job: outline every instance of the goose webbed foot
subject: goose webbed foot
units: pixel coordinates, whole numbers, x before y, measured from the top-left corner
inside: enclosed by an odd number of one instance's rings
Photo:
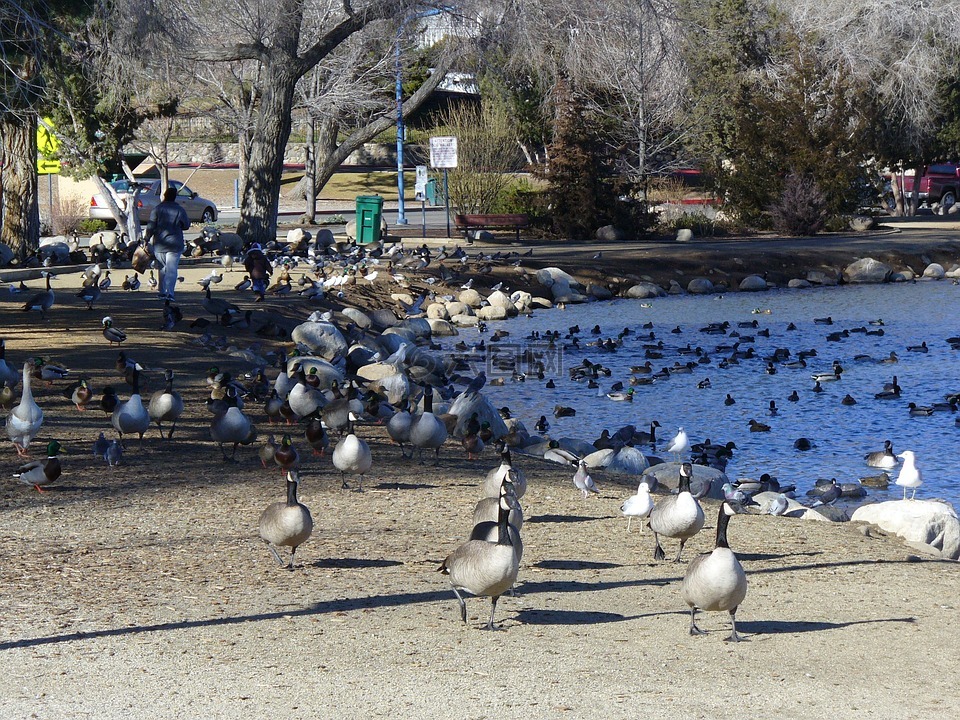
[[[690,612],[691,616],[689,635],[694,636],[706,635],[708,633],[699,628],[696,624],[695,615],[696,617],[696,608],[692,607]]]
[[[730,612],[732,628],[731,635],[725,638],[725,642],[746,642],[750,640],[738,634],[736,628],[735,617],[736,607]]]
[[[655,534],[655,547],[653,556],[655,561],[661,561],[665,559],[665,554],[662,547],[659,542]]]
[[[453,590],[459,603],[462,622],[466,625],[467,619],[467,614],[465,601],[455,587]]]

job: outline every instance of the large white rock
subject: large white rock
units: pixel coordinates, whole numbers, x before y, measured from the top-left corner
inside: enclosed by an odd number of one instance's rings
[[[487,305],[476,310],[476,315],[479,319],[487,321],[494,321],[505,320],[508,316],[508,312],[506,308],[492,305]]]
[[[886,532],[894,533],[909,542],[918,543],[932,547],[943,557],[955,560],[960,558],[960,521],[953,507],[943,502],[919,500],[898,500],[860,506],[853,514],[852,521],[875,524]]]
[[[889,265],[868,257],[856,261],[847,266],[843,271],[843,275],[847,282],[854,283],[881,283],[886,281],[893,270]]]
[[[666,297],[666,292],[656,284],[648,282],[642,282],[631,286],[624,295],[628,298],[643,299],[659,297]]]
[[[409,318],[400,322],[393,330],[402,329],[409,329],[414,335],[415,339],[429,338],[431,334],[431,328],[429,323],[426,318]]]
[[[749,292],[766,290],[768,288],[767,281],[759,275],[749,275],[743,279],[739,285],[739,290]]]
[[[459,334],[455,327],[447,320],[436,318],[429,318],[428,321],[433,336],[454,336]]]
[[[592,283],[587,286],[586,294],[598,300],[609,300],[613,298],[613,292],[604,286]]]
[[[476,315],[460,314],[452,316],[450,321],[455,325],[463,327],[476,326],[478,323],[479,319]]]
[[[533,296],[530,301],[531,306],[543,308],[548,309],[553,307],[552,301],[548,299],[541,296]]]
[[[945,276],[945,271],[942,265],[935,263],[931,263],[924,269],[923,276],[924,278],[937,279],[943,279]]]
[[[630,446],[625,446],[612,454],[606,461],[604,466],[608,471],[621,474],[640,475],[650,467],[649,462],[640,450]]]
[[[346,340],[340,331],[334,324],[327,322],[306,322],[297,326],[291,334],[293,341],[306,347],[313,353],[327,360],[331,360],[338,356],[345,356],[348,346]]]
[[[483,299],[479,292],[471,288],[461,291],[458,297],[458,301],[472,308],[477,308],[481,306]]]
[[[479,423],[487,422],[495,440],[507,435],[508,429],[498,411],[488,399],[480,393],[461,393],[452,403],[448,412],[457,416],[457,422],[454,434],[458,437],[462,437],[466,425],[473,413],[477,413]]]
[[[427,306],[426,313],[428,319],[448,320],[450,318],[450,314],[446,306],[442,303],[438,302],[434,302]]]
[[[513,308],[513,303],[509,296],[500,290],[496,290],[487,297],[487,301],[490,305],[505,308]]]
[[[523,291],[516,291],[511,294],[510,298],[518,312],[529,312],[531,309],[533,297],[529,292]]]
[[[560,282],[571,288],[583,290],[581,283],[575,278],[559,268],[555,267],[548,267],[537,270],[537,280],[544,287],[551,288],[555,283]]]
[[[451,318],[457,315],[470,315],[474,314],[472,308],[467,304],[457,301],[449,301],[445,305],[448,315]]]
[[[363,329],[369,328],[372,324],[370,318],[363,312],[358,309],[351,307],[345,307],[341,312],[359,327]]]
[[[692,279],[687,286],[687,292],[691,294],[712,294],[715,290],[713,283],[708,278],[698,277]]]
[[[396,325],[399,321],[391,310],[384,308],[371,310],[369,314],[373,325],[382,328],[387,328]]]

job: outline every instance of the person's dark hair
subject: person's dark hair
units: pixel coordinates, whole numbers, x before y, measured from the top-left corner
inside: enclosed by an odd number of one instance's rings
[[[177,191],[174,187],[169,187],[164,191],[163,198],[163,202],[174,202],[177,196]]]

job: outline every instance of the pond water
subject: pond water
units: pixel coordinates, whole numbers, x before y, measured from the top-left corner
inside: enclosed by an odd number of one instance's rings
[[[736,442],[737,449],[725,472],[731,479],[771,474],[784,483],[796,483],[801,493],[813,486],[818,477],[846,482],[881,472],[864,464],[864,454],[883,449],[884,440],[892,440],[894,451],[914,450],[925,480],[916,497],[960,502],[960,475],[952,460],[960,439],[956,413],[940,410],[927,417],[911,416],[907,403],[929,406],[960,390],[960,354],[945,339],[960,334],[956,308],[960,287],[945,281],[726,294],[721,296],[677,296],[647,301],[623,300],[572,306],[490,325],[484,335],[468,329],[445,344],[452,349],[459,340],[470,346],[484,340],[487,375],[494,378],[489,349],[500,345],[500,354],[520,356],[526,348],[542,356],[546,372],[542,381],[532,373],[521,383],[506,372],[504,386],[487,385],[484,391],[497,407],[505,405],[532,431],[541,414],[547,417],[550,437],[573,437],[592,442],[605,427],[612,431],[628,423],[643,429],[654,419],[660,422],[658,452],[684,426],[692,441]],[[604,395],[617,380],[629,389],[630,367],[645,363],[645,345],[663,342],[662,358],[650,360],[654,370],[699,360],[684,350],[699,347],[711,359],[688,374],[673,374],[650,385],[636,386],[633,402],[614,402]],[[569,370],[586,360],[611,368],[611,376],[599,378],[599,390],[570,379]],[[792,362],[801,350],[816,350],[818,355],[806,359],[807,368],[793,369],[774,361],[775,374],[768,374],[768,358],[779,348],[788,348]],[[564,337],[575,324],[581,328],[579,349],[562,336],[554,350],[529,335],[558,329]],[[820,383],[824,392],[814,393],[813,373],[830,372],[835,359],[844,368],[840,381]],[[626,327],[631,331],[614,352],[586,346],[597,339],[614,338]],[[752,347],[756,357],[727,364],[731,351],[716,348],[740,340],[740,351]],[[900,399],[881,400],[874,397],[896,375],[902,391]],[[901,498],[903,490],[891,483],[889,490],[868,490],[874,499]],[[731,323],[725,334],[707,334],[700,329],[724,321]],[[816,447],[805,452],[794,449],[795,440],[807,437]],[[557,404],[575,408],[576,416],[555,418]],[[749,432],[750,419],[770,425],[770,432]],[[499,329],[510,333],[498,343],[490,343],[490,334]],[[893,350],[900,359],[896,364],[881,363]],[[846,330],[850,334],[832,342],[827,335]],[[926,342],[928,353],[907,350]],[[844,406],[841,399],[850,394],[857,404]],[[777,415],[769,414],[770,401],[776,402]],[[816,319],[832,318],[833,325],[817,323]],[[545,382],[553,377],[556,388],[548,389]],[[795,389],[800,401],[787,401]],[[755,321],[759,327],[737,327]],[[729,393],[736,404],[724,403]],[[596,324],[602,334],[590,334]]]

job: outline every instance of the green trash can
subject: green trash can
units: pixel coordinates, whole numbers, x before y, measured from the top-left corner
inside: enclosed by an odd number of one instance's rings
[[[425,195],[426,205],[435,206],[438,204],[437,191],[437,183],[436,179],[429,179],[426,184],[425,191]]]
[[[366,244],[378,242],[381,238],[381,231],[383,204],[383,197],[377,196],[356,196],[356,214],[357,240],[358,244]]]

